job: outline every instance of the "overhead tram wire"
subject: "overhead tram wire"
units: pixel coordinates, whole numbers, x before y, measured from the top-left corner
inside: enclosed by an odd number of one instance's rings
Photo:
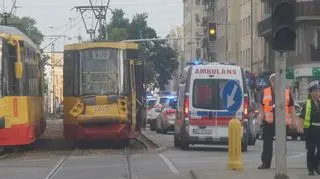
[[[60,39],[61,37],[62,36],[79,25],[82,21],[81,17],[79,20],[80,21],[77,21],[74,25],[63,32],[61,33],[59,37],[57,37],[49,43],[42,48],[42,50],[44,50],[49,47],[54,43]],[[87,17],[88,19],[89,14]]]
[[[80,20],[78,22],[74,24],[75,25],[69,28],[65,31],[62,33],[61,32],[61,36],[73,29],[77,26],[82,22],[82,21],[81,17]],[[57,38],[53,40],[48,44],[44,46],[45,47],[41,49],[44,50],[49,47],[54,43],[62,37],[57,37]],[[95,3],[96,5],[98,2],[98,0],[96,0]],[[89,18],[89,14],[88,16],[85,18]],[[91,0],[90,1],[91,5],[92,4]],[[74,9],[73,7],[71,10]]]

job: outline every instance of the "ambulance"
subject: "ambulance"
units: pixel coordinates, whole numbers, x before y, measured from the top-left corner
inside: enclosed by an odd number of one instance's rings
[[[204,65],[192,65],[185,68],[184,73],[179,85],[179,89],[177,93],[177,102],[176,106],[177,112],[175,126],[174,143],[175,147],[185,149],[189,148],[189,145],[201,144],[218,145],[228,145],[228,127],[229,121],[233,118],[240,120],[242,125],[242,141],[241,145],[243,152],[247,152],[249,135],[248,134],[249,103],[248,98],[244,72],[240,66],[220,63],[211,63]]]

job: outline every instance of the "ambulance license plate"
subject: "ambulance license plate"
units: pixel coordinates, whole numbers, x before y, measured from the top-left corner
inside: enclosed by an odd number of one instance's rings
[[[211,128],[206,128],[198,129],[200,128],[196,128],[194,129],[193,130],[193,134],[199,134],[197,135],[201,134],[199,135],[203,134],[208,135],[212,135],[213,132]]]

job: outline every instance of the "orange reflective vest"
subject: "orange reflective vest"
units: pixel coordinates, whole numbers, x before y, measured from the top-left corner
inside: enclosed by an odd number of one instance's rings
[[[272,88],[270,87],[264,89],[263,98],[263,107],[265,115],[265,119],[264,120],[268,123],[272,123],[274,122],[273,105],[272,92]],[[290,96],[290,90],[288,89],[286,89],[285,94],[285,114],[286,122],[287,124],[291,124],[291,120],[292,120],[289,114],[290,113],[291,113],[289,106]]]

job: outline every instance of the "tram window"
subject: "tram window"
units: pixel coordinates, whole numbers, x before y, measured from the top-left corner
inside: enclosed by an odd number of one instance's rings
[[[74,82],[73,78],[74,76],[74,66],[73,53],[71,52],[66,52],[64,55],[64,66],[63,70],[64,78],[63,83],[64,81],[64,96],[73,96]]]
[[[4,80],[3,80],[4,78],[3,73],[4,75],[3,65],[4,67],[3,55],[2,57],[3,53],[3,40],[4,39],[0,38],[0,53],[1,51],[0,60],[0,97],[4,96],[3,95],[4,87]]]
[[[81,94],[101,95],[110,94],[117,94],[120,92],[118,88],[118,69],[119,71],[118,64],[118,51],[114,49],[92,49],[90,50],[85,50],[80,53],[81,65]]]
[[[81,64],[80,57],[80,53],[78,52],[74,52],[73,55],[73,60],[72,58],[73,63],[72,70],[73,70],[72,79],[71,81],[73,81],[73,87],[72,85],[73,95],[76,96],[80,96],[80,62]]]
[[[5,54],[6,57],[4,59],[6,62],[6,67],[7,71],[6,75],[7,83],[7,95],[11,95],[11,96],[15,95],[19,95],[19,86],[16,79],[15,74],[15,63],[17,59],[16,58],[16,49],[12,46],[8,44],[7,45],[7,46]]]

